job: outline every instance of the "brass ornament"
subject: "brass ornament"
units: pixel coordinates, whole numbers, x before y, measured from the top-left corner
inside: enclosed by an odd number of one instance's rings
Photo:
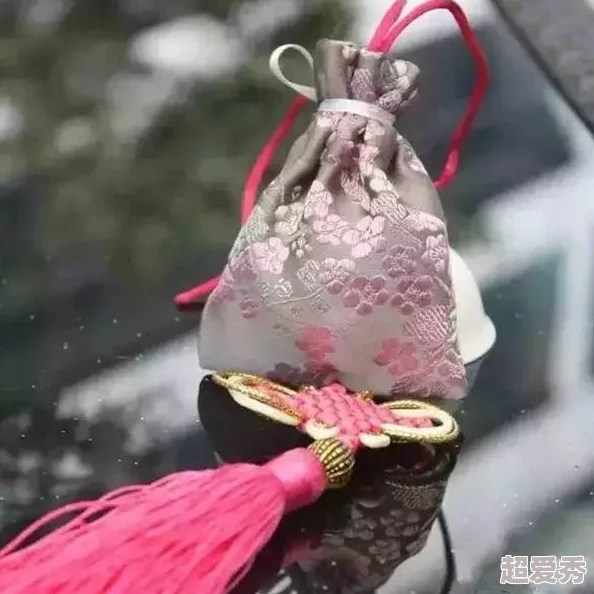
[[[349,481],[352,475],[355,463],[355,457],[353,451],[339,441],[334,439],[321,439],[313,442],[308,448],[320,461],[325,469],[327,480],[327,488],[343,488]]]

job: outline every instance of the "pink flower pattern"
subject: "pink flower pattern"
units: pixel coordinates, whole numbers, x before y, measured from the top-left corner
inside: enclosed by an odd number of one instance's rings
[[[288,205],[282,205],[277,208],[275,212],[275,219],[274,230],[280,234],[286,236],[290,236],[297,232],[299,228],[299,225],[302,220],[304,209],[303,204],[298,202],[294,202]]]
[[[385,238],[383,234],[385,225],[385,218],[381,216],[366,216],[359,220],[355,227],[348,230],[343,234],[342,238],[343,242],[352,247],[351,254],[354,258],[363,258],[369,255],[373,252],[378,251],[384,247],[385,243]]]
[[[318,219],[313,222],[313,229],[317,236],[317,240],[322,244],[330,244],[336,246],[340,245],[342,235],[349,224],[336,214],[330,214],[324,219]]]
[[[318,111],[315,115],[316,119],[316,123],[319,127],[324,128],[331,128],[335,126],[341,118],[342,116],[340,113],[323,111]]]
[[[397,278],[403,275],[410,275],[416,269],[415,258],[415,251],[413,248],[404,246],[397,245],[392,247],[382,261],[382,265],[390,277]]]
[[[236,298],[235,292],[232,286],[223,281],[218,285],[216,291],[216,295],[218,300],[223,301],[234,301]]]
[[[445,223],[435,215],[422,211],[411,211],[406,221],[406,228],[411,232],[415,234],[423,233],[438,234],[447,234]]]
[[[260,242],[252,244],[252,251],[254,258],[256,267],[261,271],[268,272],[275,274],[281,274],[283,270],[285,262],[289,255],[289,250],[282,242],[280,238],[276,237],[270,237],[264,242]]]
[[[406,335],[412,337],[421,345],[427,348],[434,349],[445,343],[449,342],[448,337],[452,326],[452,322],[448,315],[448,310],[442,304],[423,308],[418,308],[410,318],[404,325],[404,331]]]
[[[400,397],[414,394],[420,397],[440,397],[444,394],[450,394],[459,397],[464,394],[466,386],[463,363],[460,355],[451,348],[445,351],[439,349],[424,360],[422,368],[416,369],[412,373],[401,375],[392,386],[391,393],[392,397]]]
[[[419,366],[416,347],[413,342],[401,342],[396,339],[387,339],[382,342],[381,351],[375,356],[374,361],[377,365],[383,366],[387,366],[388,373],[393,376],[400,376],[415,371]]]
[[[338,260],[333,258],[327,258],[322,262],[321,269],[319,276],[319,281],[326,286],[327,291],[331,294],[338,294],[342,292],[354,272],[355,264],[351,259],[342,259]]]
[[[439,235],[427,237],[425,247],[426,248],[422,256],[423,261],[433,266],[437,272],[442,272],[445,270],[447,263],[449,254],[448,252],[449,248],[446,236],[443,234],[439,234]]]
[[[368,315],[373,312],[374,307],[383,305],[389,300],[389,292],[385,289],[386,283],[385,277],[377,276],[371,278],[360,276],[353,279],[343,300],[344,307],[355,308],[356,313],[360,315]]]
[[[346,196],[353,202],[360,205],[368,213],[370,209],[370,197],[360,178],[358,171],[347,170],[341,171],[341,185]]]
[[[322,362],[325,359],[326,355],[334,352],[334,336],[329,328],[323,326],[319,327],[306,325],[302,330],[300,336],[295,342],[296,347],[305,353],[310,361]]]
[[[427,175],[427,172],[422,162],[421,162],[413,148],[405,142],[403,144],[405,160],[409,167],[415,172],[420,174]]]
[[[343,171],[353,169],[356,164],[356,157],[358,154],[358,149],[354,142],[350,140],[346,140],[340,147],[339,151],[337,155],[337,161]]]
[[[448,351],[441,361],[442,362],[437,364],[437,373],[443,378],[457,379],[460,381],[464,379],[460,373],[460,366],[463,362],[462,357],[452,349]]]
[[[448,382],[439,377],[435,377],[425,371],[411,374],[398,379],[392,386],[391,393],[392,397],[406,397],[414,393],[416,396],[430,398],[450,391],[448,386]]]
[[[370,103],[375,103],[378,97],[375,89],[374,76],[370,70],[365,68],[357,68],[353,73],[351,81],[351,88],[352,96],[360,100]]]
[[[245,296],[239,304],[240,311],[242,316],[247,319],[251,319],[256,317],[258,313],[258,305],[255,300]]]
[[[327,217],[329,210],[329,206],[333,203],[333,199],[332,195],[324,185],[318,180],[314,180],[311,185],[310,189],[305,200],[304,213],[304,218],[308,219],[312,217],[323,218]]]
[[[375,168],[374,162],[380,152],[378,147],[370,144],[363,144],[359,150],[359,169],[364,178],[371,178]],[[372,123],[371,119],[367,124],[366,135],[369,131],[369,127]]]
[[[249,283],[256,279],[256,275],[253,268],[251,256],[251,247],[248,246],[238,251],[230,256],[228,268],[226,270],[222,275],[231,283],[235,282],[240,283]]]
[[[381,170],[374,166],[369,182],[369,186],[371,190],[377,194],[387,192],[385,193],[393,194],[395,190],[394,186],[388,178],[385,172]]]
[[[426,275],[421,276],[405,278],[398,282],[396,286],[396,293],[391,301],[391,305],[398,308],[403,315],[411,316],[417,309],[427,307],[431,305],[434,286],[432,278]]]
[[[293,239],[289,245],[290,250],[296,257],[300,259],[304,258],[306,254],[310,253],[313,249],[308,241],[307,234],[308,229],[304,223],[300,228],[297,234],[295,234]]]

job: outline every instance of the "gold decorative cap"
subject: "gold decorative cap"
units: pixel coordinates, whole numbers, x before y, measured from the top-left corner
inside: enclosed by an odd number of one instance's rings
[[[352,475],[355,463],[355,457],[353,451],[351,450],[339,440],[329,438],[314,441],[308,448],[320,461],[324,467],[327,478],[327,488],[337,488],[344,487],[349,481]]]

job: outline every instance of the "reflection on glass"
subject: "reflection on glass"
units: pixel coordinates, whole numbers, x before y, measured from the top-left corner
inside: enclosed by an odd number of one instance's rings
[[[370,592],[387,581],[404,561],[421,551],[438,516],[449,476],[455,466],[459,446],[439,446],[401,444],[380,450],[364,450],[359,454],[353,478],[346,488],[327,493],[318,503],[286,518],[275,536],[232,592],[238,594],[273,591],[275,585],[288,581],[297,593],[338,592],[351,594]],[[280,426],[238,406],[222,388],[206,377],[199,393],[199,406],[202,422],[222,461],[262,461],[302,442],[294,428]],[[446,582],[453,580],[453,561],[448,557]]]

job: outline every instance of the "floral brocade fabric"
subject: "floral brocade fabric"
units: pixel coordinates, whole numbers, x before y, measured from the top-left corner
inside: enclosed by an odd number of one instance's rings
[[[295,142],[279,175],[267,188],[233,246],[220,283],[207,301],[201,325],[199,345],[201,364],[208,369],[232,369],[266,376],[289,385],[312,384],[320,386],[337,380],[351,390],[369,389],[377,396],[459,398],[466,393],[465,369],[457,347],[455,306],[449,263],[449,246],[443,212],[431,179],[408,142],[391,126],[356,114],[316,111],[306,132]],[[407,61],[390,61],[385,55],[361,50],[349,43],[327,40],[318,43],[315,58],[317,91],[319,99],[346,98],[372,103],[399,117],[417,92],[418,69]]]

